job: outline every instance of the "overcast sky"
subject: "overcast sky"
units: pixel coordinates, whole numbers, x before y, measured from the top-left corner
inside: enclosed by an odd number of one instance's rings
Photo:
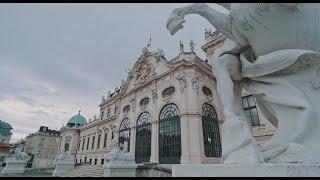
[[[174,57],[179,53],[178,40],[184,41],[186,51],[190,48],[188,44],[191,39],[197,44],[195,51],[201,58],[206,57],[200,48],[204,43],[204,28],[211,26],[206,20],[197,15],[191,15],[186,18],[185,28],[172,37],[166,28],[166,21],[171,10],[176,7],[184,6],[187,4],[148,4],[137,3],[133,4],[0,4],[0,119],[11,124],[13,128],[13,135],[11,143],[39,129],[42,125],[58,130],[74,115],[80,111],[88,119],[99,113],[99,105],[102,95],[120,85],[121,79],[126,79],[126,69],[131,68],[141,53],[142,48],[146,45],[151,35],[152,39],[152,51],[160,48],[164,50],[168,60]]]

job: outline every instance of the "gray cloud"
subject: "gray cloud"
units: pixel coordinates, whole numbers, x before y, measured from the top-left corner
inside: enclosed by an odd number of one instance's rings
[[[186,27],[174,36],[170,35],[165,26],[166,20],[173,8],[183,6],[184,4],[74,4],[0,4],[0,22],[1,26],[0,41],[0,119],[11,123],[14,129],[13,140],[17,139],[35,131],[43,124],[50,128],[59,129],[64,124],[80,109],[86,118],[92,118],[94,114],[98,114],[99,110],[98,105],[102,96],[109,90],[119,86],[121,79],[126,79],[126,69],[131,67],[140,55],[142,49],[146,44],[151,34],[153,51],[159,48],[164,49],[167,59],[175,57],[178,53],[178,43],[181,39],[187,48],[191,38],[197,44],[196,51],[199,56],[205,58],[200,46],[204,43],[204,27],[211,27],[206,20],[198,16],[187,17]]]

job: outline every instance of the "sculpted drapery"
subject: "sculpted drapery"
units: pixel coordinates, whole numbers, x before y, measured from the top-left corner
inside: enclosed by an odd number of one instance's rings
[[[320,163],[320,147],[318,140],[320,136],[320,113],[319,109],[320,101],[320,28],[320,4],[290,3],[246,3],[238,4],[221,4],[228,13],[222,13],[216,6],[212,8],[205,4],[195,4],[182,8],[178,8],[173,10],[167,22],[167,27],[172,35],[183,27],[184,17],[188,14],[198,14],[204,17],[218,30],[238,45],[222,53],[218,59],[213,60],[213,72],[217,82],[217,89],[223,108],[225,119],[222,136],[222,152],[225,163],[260,162],[287,163]],[[250,131],[250,125],[244,116],[242,111],[238,106],[239,98],[242,87],[257,98],[257,104],[266,118],[277,128],[277,132],[262,148],[258,150]],[[252,153],[251,159],[245,160],[239,156]]]

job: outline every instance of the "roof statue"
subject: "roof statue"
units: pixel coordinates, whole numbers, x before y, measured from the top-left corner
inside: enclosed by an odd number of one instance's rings
[[[320,163],[320,146],[319,142],[320,132],[320,93],[314,85],[320,86],[319,76],[320,68],[320,27],[319,18],[320,4],[294,3],[219,3],[225,8],[226,14],[216,7],[211,7],[203,3],[200,3],[174,9],[167,21],[167,27],[172,35],[182,28],[185,21],[185,16],[189,14],[198,14],[206,19],[223,35],[237,44],[225,51],[215,60],[212,55],[208,55],[214,65],[212,70],[217,82],[217,91],[222,104],[225,121],[222,127],[222,158],[225,163],[259,163],[263,162],[274,163]],[[277,129],[276,134],[259,149],[251,133],[251,124],[240,107],[241,93],[243,88],[254,96],[261,112]]]
[[[182,42],[180,40],[179,43],[180,51],[181,53],[184,52],[184,46]]]
[[[194,48],[196,44],[192,41],[194,40],[191,40],[189,44],[190,46],[190,52],[194,52]]]

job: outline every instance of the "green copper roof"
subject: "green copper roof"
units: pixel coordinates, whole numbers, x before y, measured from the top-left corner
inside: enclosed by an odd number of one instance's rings
[[[12,133],[10,131],[13,129],[10,124],[7,123],[1,120],[0,121],[0,134],[6,136],[10,135]]]
[[[79,125],[83,125],[87,123],[86,119],[80,114],[80,112],[79,110],[79,114],[75,115],[68,121],[67,126],[71,127],[77,124]]]

